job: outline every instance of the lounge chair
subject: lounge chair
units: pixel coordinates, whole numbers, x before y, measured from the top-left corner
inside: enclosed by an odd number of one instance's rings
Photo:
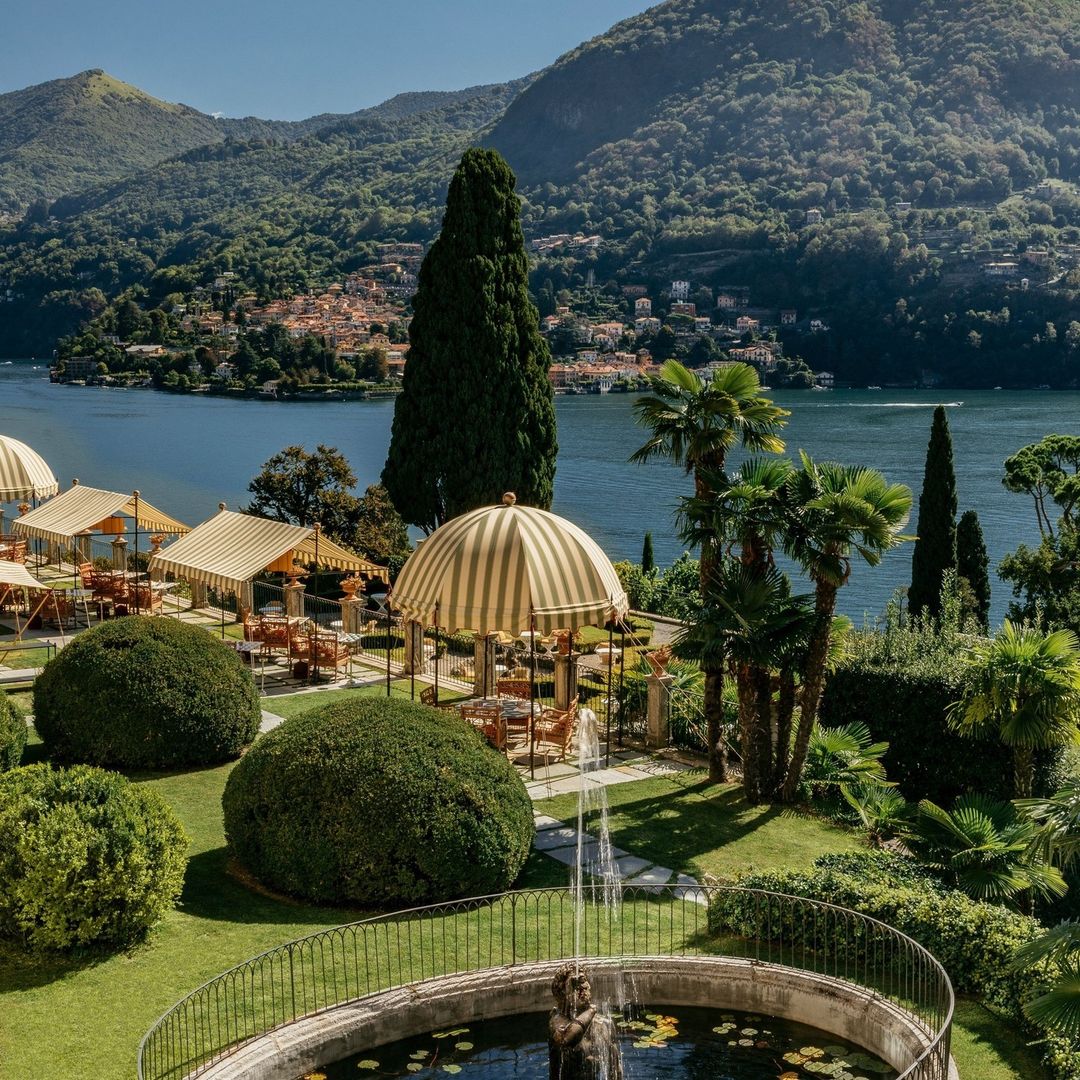
[[[533,748],[543,743],[553,747],[558,751],[556,761],[564,761],[569,751],[576,728],[578,716],[578,701],[575,697],[567,710],[559,710],[552,708],[544,708],[534,724],[533,731]]]
[[[488,741],[498,750],[503,751],[506,745],[506,726],[498,705],[463,704],[460,708],[461,717],[483,734]]]

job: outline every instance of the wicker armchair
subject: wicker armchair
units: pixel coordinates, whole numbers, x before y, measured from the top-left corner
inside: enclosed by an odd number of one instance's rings
[[[497,704],[493,705],[466,704],[461,706],[460,711],[461,717],[483,734],[488,741],[498,750],[503,751],[506,745],[506,726],[500,710]]]
[[[567,710],[559,710],[552,708],[544,708],[534,724],[533,731],[533,747],[544,743],[557,749],[557,761],[564,761],[569,751],[576,729],[578,717],[578,699],[574,698]]]
[[[263,616],[258,619],[258,636],[251,639],[263,642],[263,653],[268,656],[276,651],[287,656],[291,654],[292,644],[292,636],[290,632],[290,625],[287,619]]]
[[[325,633],[313,633],[309,635],[309,662],[319,670],[332,670],[336,673],[340,668],[345,668],[349,665],[351,652],[348,644],[339,640],[337,634]]]

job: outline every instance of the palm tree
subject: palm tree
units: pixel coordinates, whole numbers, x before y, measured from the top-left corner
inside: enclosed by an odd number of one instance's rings
[[[1048,960],[1051,965],[1051,981],[1042,994],[1023,1004],[1023,1012],[1034,1023],[1073,1039],[1080,1037],[1080,923],[1073,921],[1063,921],[1036,939],[1020,947],[1013,957],[1012,966],[1020,970],[1043,965]]]
[[[728,451],[738,444],[753,451],[782,452],[785,443],[776,434],[788,413],[760,394],[760,380],[755,369],[741,362],[720,368],[708,383],[677,361],[669,360],[662,365],[659,374],[650,378],[652,393],[634,403],[638,422],[650,430],[650,437],[629,459],[642,463],[660,456],[675,461],[694,477],[696,499],[707,499],[712,493],[709,477],[723,472]],[[721,737],[722,719],[723,661],[711,661],[705,670],[704,706],[709,743],[710,779],[726,780],[726,764]],[[700,585],[703,598],[708,594],[719,554],[710,544],[701,548]]]
[[[793,474],[788,486],[788,525],[784,538],[785,551],[802,565],[814,583],[816,625],[806,658],[800,695],[800,717],[781,798],[790,802],[797,797],[801,775],[826,676],[837,593],[850,577],[853,553],[872,566],[879,564],[883,554],[907,538],[900,534],[910,515],[913,494],[905,485],[889,484],[878,470],[830,463],[817,463],[801,451],[801,468]]]
[[[1066,629],[1047,633],[1029,625],[1016,626],[1007,620],[995,638],[977,645],[969,661],[970,665],[963,696],[950,709],[950,723],[957,731],[975,737],[992,730],[1014,751],[1014,793],[1020,800],[1032,796],[1035,750],[1063,746],[1080,739],[1080,646],[1075,635]]]
[[[1033,852],[1032,843],[1037,827],[1030,818],[1019,816],[1013,806],[973,794],[958,798],[950,812],[927,800],[920,801],[917,820],[905,839],[908,848],[925,864],[945,875],[950,883],[974,899],[992,901],[1020,901],[1021,906],[1028,907],[1032,895],[1046,898],[1063,896],[1067,887],[1060,871]]]
[[[814,622],[810,596],[792,596],[786,575],[771,567],[760,573],[756,566],[732,566],[711,584],[708,595],[696,617],[685,626],[675,643],[677,655],[699,661],[703,668],[710,664],[725,666],[734,674],[738,692],[743,783],[745,799],[753,805],[771,798],[774,788],[774,752],[778,739],[783,740],[782,708],[773,710],[773,672],[779,668],[781,692],[785,673],[793,672]],[[774,733],[774,717],[779,731]]]

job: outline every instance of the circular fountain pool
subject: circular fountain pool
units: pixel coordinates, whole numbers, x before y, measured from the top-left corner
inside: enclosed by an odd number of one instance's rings
[[[625,1075],[630,1080],[809,1080],[817,1075],[835,1080],[894,1080],[898,1073],[878,1058],[823,1031],[795,1022],[758,1014],[697,1007],[662,1007],[615,1014]],[[458,1074],[462,1080],[544,1080],[548,1076],[547,1013],[532,1013],[443,1029],[380,1046],[305,1075],[330,1080],[353,1080],[365,1076],[432,1080]]]

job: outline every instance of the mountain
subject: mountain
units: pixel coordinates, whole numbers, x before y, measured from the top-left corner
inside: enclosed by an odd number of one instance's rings
[[[366,113],[312,119],[307,130],[260,128],[261,120],[231,121],[217,138],[122,177],[67,194],[0,235],[0,295],[10,293],[0,317],[0,352],[39,351],[131,285],[145,286],[149,305],[231,268],[263,296],[332,279],[369,259],[377,240],[429,239],[437,228],[446,183],[463,148],[478,141],[500,149],[518,174],[526,234],[598,233],[603,245],[579,257],[557,251],[540,259],[533,278],[541,301],[594,280],[616,298],[619,284],[645,281],[656,294],[676,277],[707,287],[744,286],[758,305],[792,308],[833,328],[790,344],[815,364],[867,383],[936,376],[955,382],[1076,382],[1080,365],[1080,324],[1073,318],[1080,295],[1080,139],[1080,0],[673,0],[625,21],[569,53],[531,80],[449,96],[407,95]],[[1022,259],[1030,248],[1047,268],[1028,294],[982,273],[992,260]],[[0,162],[0,187],[10,182]]]
[[[229,139],[261,139],[287,142],[358,117],[396,121],[474,97],[485,88],[473,87],[462,91],[402,93],[379,105],[353,113],[323,114],[295,122],[246,117],[236,119],[210,116],[186,105],[163,101],[96,69],[0,95],[0,215],[20,212],[36,199],[54,199],[106,181],[117,180],[200,146],[222,143]]]

